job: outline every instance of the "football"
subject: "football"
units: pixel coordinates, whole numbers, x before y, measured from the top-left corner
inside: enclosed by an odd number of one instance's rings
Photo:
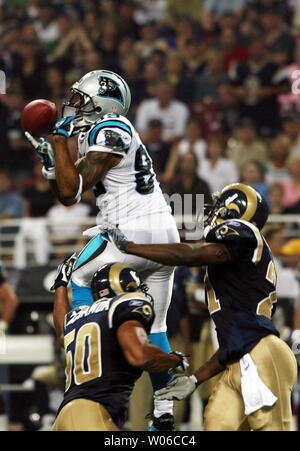
[[[21,122],[23,130],[28,132],[35,137],[43,137],[49,135],[52,129],[58,118],[58,113],[56,105],[52,102],[48,100],[42,99],[38,99],[32,101],[25,106],[23,110],[21,118]]]

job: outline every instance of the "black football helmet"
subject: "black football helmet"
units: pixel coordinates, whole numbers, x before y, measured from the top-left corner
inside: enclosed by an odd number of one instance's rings
[[[204,230],[204,235],[206,236],[209,230],[216,225],[228,219],[239,219],[247,221],[255,225],[260,231],[266,223],[269,213],[269,209],[267,203],[263,197],[253,188],[251,186],[240,183],[234,183],[224,187],[220,192],[213,194],[214,203],[211,205],[205,205]]]
[[[142,283],[141,279],[136,270],[131,266],[121,263],[115,262],[113,263],[106,264],[96,271],[92,279],[91,286],[91,290],[94,302],[98,301],[102,299],[112,298],[123,293],[127,293],[141,291],[146,294],[148,290],[147,284]]]

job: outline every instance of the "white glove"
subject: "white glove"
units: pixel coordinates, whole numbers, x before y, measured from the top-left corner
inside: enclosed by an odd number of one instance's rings
[[[109,224],[104,224],[98,226],[100,230],[108,235],[121,252],[125,252],[126,245],[130,242],[126,237],[121,230],[114,226]]]
[[[178,401],[182,400],[190,395],[194,392],[198,385],[197,378],[193,375],[189,376],[177,377],[173,380],[167,384],[167,386],[159,390],[155,391],[154,396],[155,400],[178,400]]]
[[[48,141],[41,137],[38,142],[29,132],[25,131],[25,136],[35,150],[40,159],[43,164],[42,172],[45,178],[49,179],[47,180],[55,179],[55,161],[54,152],[52,146]]]
[[[297,329],[292,332],[290,340],[291,340],[291,348],[295,355],[298,355],[300,351],[300,330]]]
[[[7,331],[8,327],[8,323],[5,321],[1,319],[0,322],[0,331],[4,332],[5,333]]]

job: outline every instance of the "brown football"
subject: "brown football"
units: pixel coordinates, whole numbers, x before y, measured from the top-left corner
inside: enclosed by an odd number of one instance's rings
[[[35,137],[42,137],[46,136],[50,134],[58,118],[58,112],[55,104],[49,100],[43,99],[38,99],[32,101],[25,106],[22,113],[21,119],[21,123],[24,131],[28,131],[32,135]]]

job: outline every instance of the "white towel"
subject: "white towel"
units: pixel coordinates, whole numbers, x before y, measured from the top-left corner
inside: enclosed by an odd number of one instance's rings
[[[257,371],[257,368],[252,359],[250,354],[245,354],[240,360],[240,365],[242,377],[241,380],[241,386],[242,392],[245,408],[245,415],[249,415],[256,411],[265,406],[271,406],[275,404],[278,398],[273,394],[260,378]]]

